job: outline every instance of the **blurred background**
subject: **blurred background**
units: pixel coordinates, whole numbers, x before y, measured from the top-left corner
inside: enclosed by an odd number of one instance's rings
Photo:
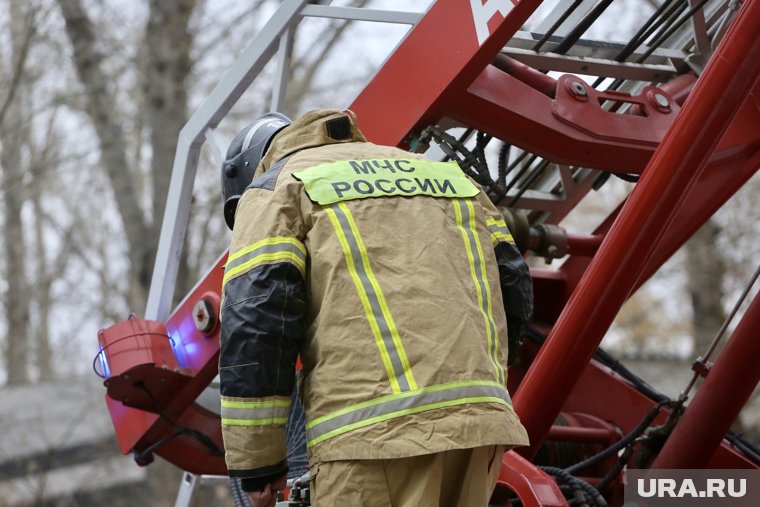
[[[92,370],[99,329],[144,310],[179,130],[275,10],[279,2],[259,0],[0,0],[0,301],[0,436],[0,506],[137,505],[174,505],[181,471],[158,461],[146,469],[137,467],[130,457],[120,456],[104,401],[105,390]],[[670,397],[677,395],[689,381],[689,364],[708,347],[760,259],[759,181],[757,175],[625,305],[602,346]],[[407,26],[306,18],[297,30],[285,114],[294,117],[314,107],[347,107],[407,31]],[[181,299],[226,247],[230,237],[222,218],[218,167],[204,147],[176,294]],[[625,41],[662,0],[616,0],[610,14],[593,24],[586,37]],[[617,179],[583,201],[561,224],[569,230],[590,230],[624,199],[632,185]],[[272,91],[268,79],[258,79],[216,130],[222,146],[267,108]],[[423,12],[430,1],[335,1],[339,5]],[[756,396],[734,429],[759,444],[760,414]],[[229,501],[226,481],[204,482],[196,505],[222,505]]]

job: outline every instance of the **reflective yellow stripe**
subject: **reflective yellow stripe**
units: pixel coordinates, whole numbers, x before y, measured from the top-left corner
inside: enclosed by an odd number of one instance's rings
[[[466,404],[485,403],[495,403],[511,408],[511,400],[505,387],[497,382],[487,381],[460,381],[446,384],[436,385],[396,394],[388,395],[344,408],[313,420],[306,425],[308,446],[313,446],[336,436],[383,421],[431,410]]]
[[[486,221],[490,234],[493,245],[495,246],[500,242],[505,242],[514,244],[514,240],[506,224],[503,219],[495,219],[489,216]]]
[[[222,425],[233,426],[257,426],[280,425],[287,423],[287,418],[256,419],[236,419],[222,418],[221,421]]]
[[[381,307],[382,313],[384,318],[387,323],[397,353],[402,364],[404,376],[405,376],[410,390],[417,389],[417,385],[411,370],[407,356],[399,334],[398,330],[378,281],[371,268],[367,251],[352,215],[346,204],[342,202],[337,205],[345,214],[354,237],[360,250],[363,264],[369,280],[376,294]]]
[[[222,395],[221,404],[221,416],[223,424],[233,426],[253,426],[276,425],[283,424],[287,419],[289,413],[291,401],[289,398],[278,398],[259,400],[250,400],[235,398],[231,399]]]
[[[354,258],[342,228],[334,211],[331,207],[324,209],[332,224],[344,253],[348,269],[360,299],[361,303],[369,324],[392,388],[392,392],[400,392],[400,388],[394,372],[392,364],[380,332],[378,324],[375,318],[370,305],[367,294],[356,270]]]
[[[289,407],[291,403],[290,399],[282,400],[250,401],[234,401],[221,399],[221,408],[257,408],[280,407]]]
[[[457,199],[453,201],[457,225],[462,235],[470,267],[471,276],[475,284],[477,301],[484,318],[489,356],[495,371],[497,380],[501,383],[505,382],[504,370],[498,360],[498,339],[493,314],[490,288],[487,277],[483,253],[478,236],[475,219],[475,210],[470,200],[465,201]]]
[[[476,232],[477,230],[475,216],[476,216],[474,206],[472,200],[465,200],[466,204],[468,208],[470,217],[470,228],[475,238],[475,243],[477,250],[478,257],[480,260],[480,266],[481,282],[485,288],[486,300],[486,310],[487,320],[491,325],[493,346],[491,358],[498,372],[499,382],[505,382],[504,370],[499,361],[499,342],[493,315],[493,306],[490,285],[488,281],[485,258],[481,245]]]
[[[379,283],[373,272],[367,251],[357,227],[348,207],[342,202],[325,209],[343,250],[347,265],[367,318],[387,374],[392,392],[406,391],[417,387],[412,371],[397,328]]]
[[[252,244],[232,253],[228,259],[223,280],[223,286],[231,279],[244,273],[259,265],[281,262],[290,262],[305,276],[305,263],[307,252],[305,247],[298,239],[291,237],[270,237]]]

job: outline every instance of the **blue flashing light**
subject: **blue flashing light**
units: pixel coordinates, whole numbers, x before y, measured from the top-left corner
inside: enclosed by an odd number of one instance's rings
[[[100,364],[100,372],[103,378],[110,378],[111,374],[106,355],[104,350],[102,346],[100,346],[98,354],[98,360]]]
[[[168,330],[171,345],[174,355],[177,360],[177,364],[181,367],[185,367],[186,363],[186,359],[185,354],[184,345],[182,341],[181,336],[178,330]]]

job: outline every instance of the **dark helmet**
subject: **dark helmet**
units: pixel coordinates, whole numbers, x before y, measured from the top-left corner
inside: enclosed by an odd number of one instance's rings
[[[281,130],[291,124],[291,120],[279,113],[271,112],[264,115],[238,133],[229,146],[225,160],[222,165],[221,178],[225,220],[229,228],[233,228],[236,208],[239,200],[246,188],[251,182],[257,167],[264,155],[273,137]]]

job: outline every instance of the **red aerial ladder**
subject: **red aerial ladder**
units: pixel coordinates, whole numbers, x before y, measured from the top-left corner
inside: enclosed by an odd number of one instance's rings
[[[100,359],[107,389],[106,399],[121,449],[145,465],[155,453],[188,472],[177,503],[184,506],[198,475],[225,475],[218,410],[203,397],[216,374],[219,345],[217,320],[224,254],[172,313],[170,307],[201,145],[214,139],[214,129],[276,52],[278,66],[271,107],[277,111],[285,91],[293,32],[303,17],[318,16],[412,25],[407,35],[351,105],[369,140],[452,158],[483,185],[504,214],[525,255],[567,259],[556,268],[532,269],[537,307],[529,337],[516,352],[521,360],[511,368],[509,380],[515,407],[531,437],[531,447],[508,453],[492,502],[499,505],[566,506],[569,496],[585,490],[589,505],[622,505],[622,476],[633,468],[759,468],[759,450],[728,430],[760,380],[759,355],[760,297],[755,296],[714,363],[706,356],[695,361],[695,374],[705,378],[695,395],[669,400],[597,347],[625,301],[760,169],[760,0],[664,0],[628,43],[602,42],[583,37],[592,23],[605,13],[612,0],[564,0],[535,19],[541,0],[437,0],[424,14],[348,8],[286,0],[181,132],[145,320],[134,317],[100,332]],[[602,191],[610,175],[637,182],[627,199],[593,231],[567,231],[557,225],[593,188]],[[498,176],[488,173],[483,148],[492,139],[501,140]],[[533,31],[521,31],[530,18]]]

